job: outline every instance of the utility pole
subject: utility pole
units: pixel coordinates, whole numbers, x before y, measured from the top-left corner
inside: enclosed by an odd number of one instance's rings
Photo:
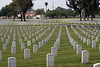
[[[52,8],[54,11],[54,0],[52,4]]]

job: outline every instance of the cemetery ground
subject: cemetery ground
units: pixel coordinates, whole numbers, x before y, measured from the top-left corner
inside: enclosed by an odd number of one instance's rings
[[[99,21],[98,20],[94,22],[84,23],[83,22],[79,23],[79,21],[67,20],[63,19],[65,20],[60,19],[62,20],[37,20],[33,22],[31,21],[24,22],[20,23],[18,20],[18,22],[8,21],[0,20],[0,49],[2,52],[2,61],[0,61],[0,67],[8,67],[8,58],[11,57],[16,57],[16,67],[45,67],[47,66],[46,55],[50,53],[51,53],[51,47],[54,47],[55,42],[56,44],[57,39],[61,39],[60,40],[59,46],[57,52],[57,56],[54,57],[54,67],[93,67],[93,64],[98,63],[100,63],[100,54],[99,50],[100,34],[100,28],[98,27],[92,27],[88,25],[90,25],[94,26],[99,25]],[[85,64],[84,65],[81,61],[82,57],[81,53],[80,55],[77,55],[77,49],[74,48],[74,45],[76,44],[70,43],[68,32],[69,31],[71,38],[75,41],[73,42],[77,42],[77,45],[82,45],[82,51],[85,50],[89,51],[89,62]],[[24,59],[24,49],[30,49],[30,59]],[[16,44],[16,52],[15,54],[11,54],[11,45],[12,47],[14,43],[12,44],[13,40]],[[47,38],[49,37],[48,41],[47,42],[45,41],[46,44],[43,44],[41,48],[39,48],[39,42],[41,42]],[[37,44],[38,48],[37,52],[33,52],[33,45]],[[93,48],[92,42],[93,40],[97,40],[96,43],[96,47]],[[25,48],[23,49],[21,49],[21,44],[23,43],[25,44]],[[90,39],[90,43],[88,46],[87,43],[87,39]],[[27,43],[29,41],[30,41],[31,41],[31,45],[29,47]],[[4,46],[2,45],[6,44],[6,49],[3,49]],[[86,38],[86,42],[83,42],[84,38]],[[83,37],[81,41],[81,36]],[[98,37],[98,40],[95,38]],[[49,34],[52,33],[51,35]],[[90,38],[89,36],[90,33]],[[32,39],[34,38],[35,40]],[[60,33],[61,31],[61,35]],[[26,41],[25,39],[26,37]],[[84,26],[85,25],[87,26]]]

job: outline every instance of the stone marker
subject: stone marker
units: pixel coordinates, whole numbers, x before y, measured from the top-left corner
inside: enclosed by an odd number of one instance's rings
[[[10,39],[10,35],[8,35],[8,39]]]
[[[32,37],[34,37],[34,33],[32,33]]]
[[[96,46],[96,41],[94,40],[92,40],[92,48],[95,48]]]
[[[8,67],[16,67],[16,58],[14,57],[9,57],[8,60]]]
[[[83,36],[81,36],[81,42],[83,40]]]
[[[24,49],[24,59],[30,59],[30,49]]]
[[[78,42],[74,41],[73,49],[76,49],[77,47],[77,43]]]
[[[37,45],[35,45],[37,44],[33,45],[33,53],[37,53],[38,49]]]
[[[100,43],[99,45],[99,53],[100,51]]]
[[[47,54],[47,58],[46,56],[47,60],[46,63],[47,61],[47,67],[54,67],[54,55],[52,54]]]
[[[17,44],[16,43],[15,41],[12,41],[12,46]]]
[[[90,39],[87,39],[87,45],[90,45]]]
[[[39,37],[37,35],[36,38],[37,42],[39,39]]]
[[[83,50],[82,53],[82,61],[80,61],[84,64],[89,63],[89,52],[87,50]]]
[[[6,44],[9,44],[9,39],[6,39]]]
[[[22,43],[22,39],[19,39],[19,43]]]
[[[2,42],[4,42],[4,38],[2,36],[1,41]]]
[[[27,37],[26,36],[24,40],[27,41]]]
[[[96,37],[96,41],[97,43],[99,38],[97,37]]]
[[[83,43],[86,43],[86,38],[84,36],[83,41]]]
[[[25,48],[25,44],[23,43],[21,43],[21,50],[24,50]]]
[[[29,39],[31,39],[31,35],[29,35]]]
[[[92,39],[94,39],[94,35],[92,35]]]
[[[82,53],[82,45],[77,45],[77,52],[76,50],[77,55],[81,55]]]
[[[42,48],[42,42],[39,42],[39,48]]]
[[[32,38],[32,43],[35,43],[35,38]]]
[[[57,56],[57,48],[55,47],[51,47],[51,54],[54,54],[52,55]]]
[[[2,61],[2,51],[0,51],[0,61]]]
[[[12,46],[11,47],[11,54],[16,54],[16,46],[14,45]]]
[[[94,67],[100,67],[100,63],[97,63],[92,66]]]
[[[42,45],[45,45],[45,40],[42,40]]]
[[[91,36],[91,34],[88,34],[88,38],[92,37]]]
[[[31,41],[27,41],[27,46],[31,46]]]
[[[3,44],[3,51],[6,51],[7,49],[7,45],[5,44]]]

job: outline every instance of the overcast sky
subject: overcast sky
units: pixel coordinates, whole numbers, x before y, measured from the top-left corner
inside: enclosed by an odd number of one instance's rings
[[[68,8],[66,5],[66,0],[35,0],[37,1],[33,1],[34,3],[34,9],[37,10],[35,9],[45,8],[45,2],[48,2],[48,9],[51,9],[49,10],[54,9],[52,8],[53,2],[54,1],[54,8],[55,8],[59,6],[63,7],[64,8]],[[7,5],[11,2],[13,1],[11,0],[0,0],[0,9],[6,5]]]

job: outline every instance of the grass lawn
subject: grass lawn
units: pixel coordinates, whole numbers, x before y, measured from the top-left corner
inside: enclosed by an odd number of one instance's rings
[[[41,25],[10,25],[0,26],[0,33],[2,33],[2,35],[0,37],[0,49],[2,52],[2,62],[0,62],[0,67],[7,67],[8,65],[8,58],[11,57],[16,57],[16,66],[19,67],[46,67],[46,55],[49,53],[51,53],[51,47],[53,47],[56,40],[58,36],[60,29],[60,25],[56,25],[57,24],[52,25],[46,24],[48,25],[39,26]],[[89,52],[89,63],[87,64],[82,64],[81,61],[81,55],[76,55],[76,50],[74,50],[72,45],[70,44],[66,29],[66,28],[63,24],[62,26],[61,39],[59,47],[57,54],[57,56],[55,58],[55,67],[93,67],[93,64],[98,63],[100,62],[99,44],[100,39],[97,43],[96,48],[92,48],[92,38],[91,41],[91,45],[88,45],[87,47],[87,43],[83,43],[78,37],[70,26],[69,25],[68,29],[73,39],[78,42],[78,45],[82,45],[82,50],[88,50]],[[39,44],[38,43],[45,39],[52,31],[55,27],[56,26],[57,26],[57,27],[53,34],[46,44],[45,46],[44,44],[42,48],[38,48],[38,52],[37,53],[33,53],[33,45],[36,44],[39,46]],[[25,43],[25,48],[31,49],[30,50],[30,59],[28,60],[24,60],[24,50],[21,50],[21,44],[19,43],[19,39],[18,30],[19,32],[23,43]],[[32,38],[36,38],[36,36],[40,36],[38,35],[42,33],[46,30],[51,26],[50,30],[47,31],[49,32],[47,32],[37,41],[34,42],[36,43],[32,43],[31,46],[27,46],[27,41],[24,41],[25,36],[26,37],[29,39],[26,39],[32,41]],[[11,55],[11,47],[13,39],[14,30],[15,28],[16,38],[16,53],[15,55]],[[6,39],[8,39],[8,35],[10,35],[9,44],[7,44],[7,50],[5,51],[3,51],[3,44],[7,43],[6,42]],[[87,36],[81,31],[76,27],[73,27],[78,33],[87,38],[89,37]],[[92,33],[87,31],[87,30],[81,27],[78,28],[80,28],[88,33],[92,35]],[[34,36],[30,39],[28,38],[30,34],[31,36],[33,32],[35,35],[35,36]],[[1,37],[4,37],[5,34],[7,36],[4,38],[4,42],[1,42]],[[91,30],[95,28],[91,28],[85,27],[88,29],[92,31],[94,30]],[[41,31],[40,32],[36,34],[35,33],[36,31],[37,33],[40,29]],[[97,33],[98,34],[100,29],[99,28]],[[26,35],[24,36],[23,37],[23,32]],[[96,34],[95,38],[97,36]],[[95,30],[94,32],[96,32]],[[42,29],[44,30],[42,30],[41,29]]]

